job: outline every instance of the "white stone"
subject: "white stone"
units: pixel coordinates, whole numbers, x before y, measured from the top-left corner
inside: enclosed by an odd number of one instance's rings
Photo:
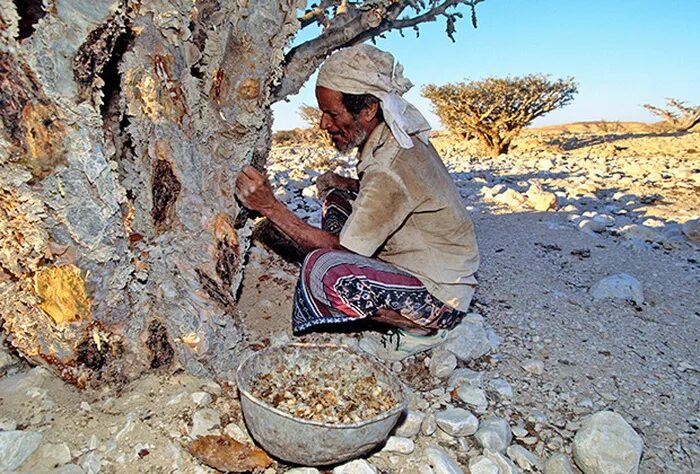
[[[481,388],[483,384],[483,377],[482,373],[474,371],[470,369],[466,368],[459,368],[453,372],[448,380],[447,387],[452,388],[462,385],[466,383],[473,386]]]
[[[449,377],[450,375],[455,369],[457,365],[457,359],[455,355],[447,351],[441,350],[433,353],[431,359],[429,369],[430,372],[433,376],[441,378]]]
[[[42,438],[42,434],[30,431],[8,431],[6,432],[0,432],[0,471],[11,471],[17,469],[40,445]]]
[[[584,420],[581,428],[576,433],[573,444],[574,459],[579,468],[586,474],[637,474],[643,447],[643,440],[635,431],[619,414],[609,411],[603,411],[594,414]]]
[[[598,300],[608,298],[616,298],[634,301],[637,305],[641,305],[644,301],[643,289],[641,283],[635,278],[625,273],[621,273],[603,278],[591,287],[590,292],[594,299]]]
[[[499,468],[497,464],[493,461],[484,455],[480,455],[469,459],[469,470],[470,474],[499,474]]]
[[[471,474],[518,474],[520,471],[511,461],[499,453],[495,453],[485,449],[483,455],[472,458],[469,463],[469,467]]]
[[[248,442],[252,441],[248,433],[237,424],[235,423],[229,423],[224,429],[224,434],[225,434],[240,442]]]
[[[416,435],[420,432],[422,422],[425,415],[421,412],[409,410],[404,419],[400,423],[395,430],[395,435],[402,437],[412,437]]]
[[[451,352],[460,360],[467,362],[482,356],[494,348],[488,336],[485,326],[483,317],[475,313],[469,313],[464,318],[454,329],[450,331],[442,348]]]
[[[685,236],[692,242],[696,244],[700,245],[700,218],[686,221],[682,226],[682,231]]]
[[[488,405],[488,401],[486,397],[485,393],[482,389],[474,387],[465,383],[457,388],[457,397],[468,405],[482,411],[486,409]]]
[[[527,202],[528,198],[521,193],[511,188],[509,188],[504,192],[495,196],[493,200],[501,203],[511,208],[518,208]]]
[[[375,474],[378,472],[377,468],[364,459],[358,459],[334,468],[332,472],[334,474]]]
[[[435,417],[434,413],[429,413],[424,419],[421,425],[421,431],[424,435],[429,436],[433,435],[437,429],[436,417]]]
[[[299,467],[297,468],[293,468],[289,470],[285,471],[285,474],[322,474],[320,473],[322,472],[315,468],[307,467]]]
[[[415,449],[415,443],[411,439],[397,436],[390,436],[381,451],[383,452],[390,453],[408,454],[412,453]]]
[[[317,196],[317,189],[315,185],[316,184],[305,187],[302,191],[302,196],[308,198],[316,198]]]
[[[472,435],[477,431],[479,424],[478,419],[469,411],[459,408],[449,408],[436,414],[436,422],[439,428],[451,436],[458,437]]]
[[[510,383],[503,379],[498,378],[490,381],[490,387],[500,395],[505,398],[512,398],[513,394],[513,389]]]
[[[631,224],[625,226],[620,229],[620,233],[627,239],[636,239],[647,242],[658,242],[660,243],[668,240],[664,234],[653,228],[635,224]]]
[[[475,437],[481,446],[486,449],[493,452],[504,452],[511,443],[513,435],[509,424],[506,419],[496,416],[492,416],[482,421],[477,432],[476,431]]]
[[[507,454],[510,459],[521,468],[525,470],[531,470],[533,466],[538,470],[542,470],[543,465],[540,459],[532,453],[521,446],[516,444],[508,447],[507,450]]]
[[[565,454],[561,453],[556,453],[549,458],[545,463],[544,468],[544,474],[576,474],[568,458]]]
[[[464,474],[464,470],[459,466],[455,460],[446,453],[443,449],[435,447],[429,447],[425,449],[425,454],[435,474]]]
[[[51,471],[51,474],[85,474],[85,471],[79,466],[75,464],[68,464]]]
[[[527,202],[529,206],[538,211],[543,212],[557,209],[559,203],[557,195],[551,192],[546,191],[538,184],[534,182],[526,192]]]
[[[190,395],[194,403],[199,407],[204,407],[208,405],[212,402],[212,396],[207,392],[202,391],[198,392],[195,392]]]
[[[599,233],[603,232],[607,227],[603,224],[589,219],[582,219],[578,221],[577,226],[581,231],[591,234],[592,233]]]
[[[539,375],[543,374],[544,370],[544,365],[543,361],[535,359],[527,359],[522,365],[523,369],[527,372],[535,375]]]
[[[205,435],[211,431],[211,430],[220,426],[220,416],[218,412],[212,409],[205,408],[194,413],[192,421],[192,427],[190,431],[190,437],[193,439],[197,437]]]

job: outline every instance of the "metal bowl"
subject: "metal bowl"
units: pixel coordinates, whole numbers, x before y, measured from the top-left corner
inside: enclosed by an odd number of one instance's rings
[[[359,457],[383,443],[405,409],[408,403],[406,390],[401,382],[383,366],[346,346],[334,344],[291,344],[283,346],[272,347],[253,354],[241,363],[236,374],[237,383],[241,398],[241,407],[247,427],[255,440],[269,453],[285,461],[306,466],[318,466],[334,464]],[[395,407],[369,419],[354,423],[336,424],[301,419],[273,407],[251,394],[257,375],[267,373],[280,362],[290,365],[315,358],[328,362],[351,356],[369,372],[374,374],[378,382],[389,389],[393,398],[398,401]]]

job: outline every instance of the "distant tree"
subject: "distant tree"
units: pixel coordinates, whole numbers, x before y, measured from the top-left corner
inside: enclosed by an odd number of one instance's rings
[[[319,108],[311,105],[306,104],[302,104],[299,108],[298,115],[307,123],[310,128],[320,128],[320,122],[322,113]]]
[[[508,151],[512,139],[516,137],[522,128],[530,123],[536,118],[569,103],[578,89],[573,78],[550,81],[545,75],[533,74],[520,77],[492,78],[466,83],[450,83],[440,86],[430,84],[423,87],[421,94],[433,102],[434,111],[448,129],[456,135],[467,138],[473,135],[477,137],[486,153],[495,156]]]
[[[700,106],[688,106],[682,101],[668,97],[666,100],[667,108],[656,107],[649,104],[644,104],[643,107],[663,119],[664,122],[676,131],[683,132],[687,131],[700,123]]]

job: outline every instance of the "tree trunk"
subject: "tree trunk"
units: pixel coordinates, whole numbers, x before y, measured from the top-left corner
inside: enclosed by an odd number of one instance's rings
[[[284,47],[298,27],[294,0],[227,1],[115,0],[59,0],[36,25],[30,37],[17,42],[20,12],[11,0],[0,0],[0,311],[4,329],[17,349],[33,362],[45,364],[66,379],[80,384],[126,380],[149,368],[180,366],[193,373],[230,377],[240,356],[242,333],[233,311],[251,226],[234,199],[234,180],[244,163],[261,166],[269,152],[271,131],[270,89],[280,78]]]

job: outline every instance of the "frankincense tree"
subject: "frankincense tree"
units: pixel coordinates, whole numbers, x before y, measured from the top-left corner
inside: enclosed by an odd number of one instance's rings
[[[271,143],[272,104],[296,93],[323,60],[334,50],[369,40],[390,30],[411,28],[443,16],[450,36],[461,4],[472,8],[483,0],[373,0],[369,1],[319,0],[307,9],[305,0],[64,0],[56,2],[0,0],[0,318],[12,344],[31,362],[44,364],[65,378],[82,385],[99,380],[126,380],[149,368],[180,366],[193,373],[230,377],[246,344],[236,313],[236,300],[252,224],[234,200],[234,180],[242,167],[250,163],[262,169]],[[287,47],[298,31],[320,25],[319,33],[295,47]]]
[[[484,151],[493,156],[507,152],[512,141],[522,129],[536,118],[570,103],[578,89],[572,78],[552,81],[542,74],[533,74],[520,77],[492,78],[471,82],[450,83],[440,86],[430,84],[423,87],[422,94],[433,103],[434,111],[445,127],[457,135],[463,137],[475,136],[480,142]]]

